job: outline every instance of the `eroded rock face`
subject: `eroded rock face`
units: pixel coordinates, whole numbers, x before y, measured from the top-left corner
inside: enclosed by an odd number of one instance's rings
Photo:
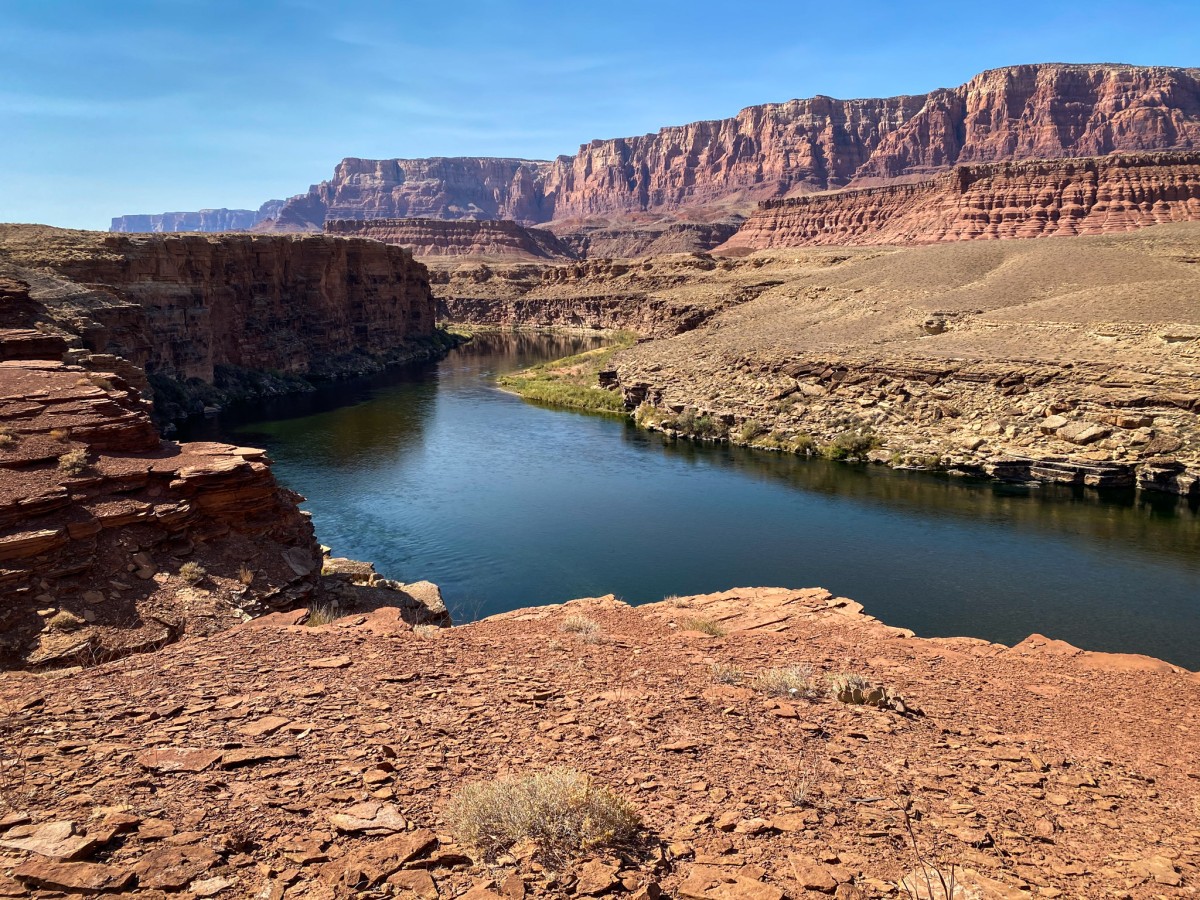
[[[749,107],[730,118],[665,128],[655,134],[593,141],[551,162],[473,158],[414,160],[343,160],[331,179],[286,202],[272,226],[284,230],[320,230],[326,219],[423,216],[441,218],[505,218],[528,224],[662,213],[711,220],[713,210],[749,211],[755,202],[817,191],[923,177],[960,164],[1198,148],[1200,144],[1200,70],[1116,65],[1041,64],[990,69],[957,88],[883,99],[844,100],[822,97]]]
[[[339,163],[331,180],[312,186],[308,192],[288,200],[268,228],[283,231],[322,231],[325,220],[423,217],[445,219],[508,219],[528,224],[549,220],[544,191],[539,184],[550,162],[480,157],[448,158],[375,160],[348,158]]]
[[[766,201],[717,252],[808,245],[882,245],[962,240],[1024,238],[1127,231],[1150,225],[1200,219],[1200,151],[960,166],[931,180],[777,200]]]
[[[158,214],[129,215],[113,217],[110,232],[144,232],[155,233],[178,232],[216,232],[247,231],[263,220],[276,216],[284,204],[283,200],[269,200],[256,210],[240,209],[204,209],[193,212],[170,212]]]
[[[405,250],[372,241],[325,236],[249,235],[124,236],[27,226],[1,226],[0,264],[14,271],[44,318],[76,338],[81,348],[120,357],[154,377],[215,383],[224,372],[269,372],[279,376],[333,376],[376,368],[382,363],[430,352],[425,344],[435,332],[435,301],[430,291],[426,269]]]
[[[320,555],[309,520],[297,507],[298,496],[275,483],[263,450],[211,443],[179,444],[161,441],[144,402],[118,374],[90,371],[55,360],[0,361],[0,624],[0,664],[39,667],[82,664],[161,646],[185,635],[207,634],[262,612],[306,602],[318,588]]]
[[[477,256],[522,259],[573,259],[578,255],[550,231],[524,227],[512,221],[470,220],[451,221],[426,218],[390,218],[386,219],[342,219],[325,221],[324,233],[341,237],[357,237],[380,241],[409,249],[416,257],[435,256]]]

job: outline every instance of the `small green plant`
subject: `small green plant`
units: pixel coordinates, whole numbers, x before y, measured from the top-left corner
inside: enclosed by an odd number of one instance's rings
[[[328,624],[333,622],[340,618],[340,614],[332,604],[317,604],[309,608],[308,615],[303,623],[307,626],[314,627]]]
[[[745,443],[751,443],[767,433],[767,428],[759,422],[755,420],[747,420],[741,426],[738,432],[739,439]]]
[[[194,561],[187,561],[179,568],[179,576],[188,583],[194,585],[202,581],[207,575],[207,570],[201,565]]]
[[[744,678],[744,672],[740,669],[729,664],[715,663],[712,667],[712,675],[714,682],[721,684],[732,685],[740,685]]]
[[[715,637],[722,637],[726,635],[726,630],[717,622],[711,618],[697,617],[682,620],[678,623],[683,630],[700,632]]]
[[[833,460],[863,460],[870,451],[879,447],[881,443],[880,439],[870,428],[860,427],[846,430],[837,435],[822,451],[827,458]]]
[[[446,816],[452,830],[463,843],[480,851],[486,861],[491,862],[518,844],[531,843],[540,862],[556,870],[579,856],[601,850],[618,850],[632,848],[641,830],[640,818],[630,804],[608,788],[595,784],[591,778],[571,769],[557,768],[540,773],[466,785],[452,799]]]
[[[798,665],[788,667],[767,669],[760,672],[755,676],[754,685],[758,690],[771,696],[795,699],[813,699],[820,695],[820,690],[813,678],[812,666]]]
[[[57,471],[65,476],[74,477],[83,473],[89,469],[87,452],[83,447],[68,451],[58,457]]]
[[[812,435],[806,432],[802,432],[791,439],[790,450],[797,455],[810,456],[816,455],[817,451],[817,445],[815,440]]]

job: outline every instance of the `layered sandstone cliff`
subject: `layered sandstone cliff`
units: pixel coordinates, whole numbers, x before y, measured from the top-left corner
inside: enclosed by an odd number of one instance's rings
[[[342,237],[358,237],[382,242],[406,248],[418,257],[438,257],[473,256],[524,259],[573,259],[578,255],[550,231],[524,227],[512,221],[472,220],[451,221],[425,218],[389,219],[341,219],[326,221],[324,228],[326,234]]]
[[[1076,157],[1200,147],[1200,69],[1114,65],[1037,64],[989,70],[958,87],[922,95],[846,101],[825,97],[748,107],[734,117],[666,128],[653,135],[593,141],[551,162],[473,158],[416,160],[343,160],[331,179],[288,201],[273,226],[283,230],[319,230],[326,219],[422,216],[441,218],[508,218],[525,223],[625,217],[651,211],[686,217],[716,209],[747,210],[757,201],[851,185],[858,186],[924,176],[964,163]]]
[[[247,231],[265,219],[274,219],[286,201],[280,200],[269,200],[256,210],[238,209],[203,209],[193,212],[170,212],[158,214],[127,215],[114,217],[109,230],[113,232],[138,233],[218,232]]]
[[[717,250],[723,252],[793,246],[853,244],[880,245],[979,239],[1025,238],[1125,231],[1149,225],[1200,219],[1200,151],[1180,153],[1132,154],[1096,158],[962,165],[933,179],[763,202],[738,232]]]
[[[328,377],[363,371],[429,351],[435,332],[436,303],[430,291],[427,270],[406,250],[372,241],[328,236],[246,235],[128,236],[69,231],[33,226],[1,226],[0,264],[26,280],[31,298],[45,310],[45,319],[77,338],[79,347],[124,358],[154,378],[234,388],[244,373],[270,373],[270,377]]]

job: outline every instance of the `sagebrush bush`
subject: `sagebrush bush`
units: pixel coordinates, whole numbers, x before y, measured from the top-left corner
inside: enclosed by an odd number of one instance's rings
[[[462,842],[480,851],[486,861],[491,861],[517,844],[531,842],[541,862],[552,867],[558,867],[581,855],[603,848],[616,849],[632,846],[639,833],[642,824],[632,805],[607,788],[597,784],[588,776],[567,768],[556,768],[544,772],[467,785],[454,796],[447,811],[447,819],[453,831]]]
[[[820,690],[813,678],[812,666],[802,665],[774,668],[761,671],[755,676],[754,685],[757,689],[771,696],[784,697],[796,699],[811,699],[819,696]]]
[[[78,448],[67,452],[58,457],[57,472],[70,477],[77,476],[88,470],[89,466],[86,449]]]
[[[207,570],[201,565],[194,561],[187,561],[179,568],[179,576],[184,580],[190,584],[196,584],[203,580],[207,574]]]

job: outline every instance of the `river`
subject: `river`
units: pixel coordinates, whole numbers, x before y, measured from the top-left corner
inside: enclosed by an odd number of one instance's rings
[[[1007,485],[669,440],[613,418],[538,407],[497,389],[495,375],[599,345],[598,338],[509,333],[481,336],[437,363],[413,366],[308,394],[237,408],[184,429],[183,439],[219,439],[269,448],[278,480],[307,496],[319,540],[341,555],[371,561],[388,578],[437,582],[457,622],[519,607],[611,593],[633,603],[749,585],[820,586],[863,603],[871,615],[926,636],[968,635],[1012,644],[1036,631],[1089,649],[1145,653],[1200,670],[1200,511],[1177,497],[1048,486]]]

